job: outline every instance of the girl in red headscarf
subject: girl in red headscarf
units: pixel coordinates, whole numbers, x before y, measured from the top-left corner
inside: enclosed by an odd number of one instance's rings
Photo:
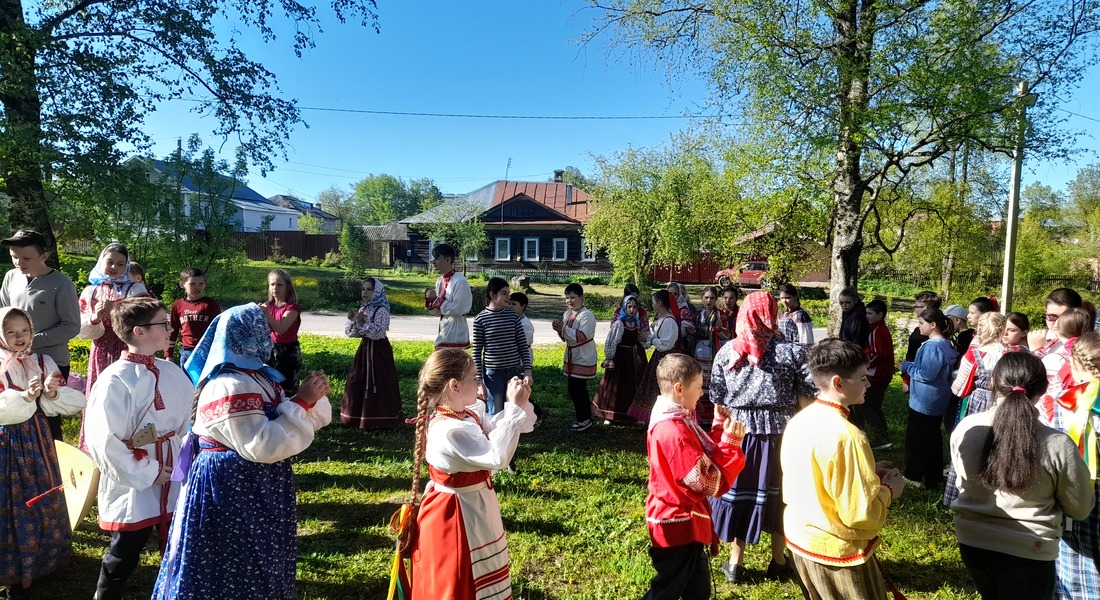
[[[809,373],[806,348],[776,335],[778,305],[769,292],[755,292],[747,295],[737,315],[736,338],[722,347],[714,359],[709,391],[711,402],[727,409],[731,419],[745,424],[746,433],[742,446],[747,463],[729,492],[713,501],[713,522],[719,539],[733,542],[730,561],[719,566],[730,583],[744,583],[743,552],[746,543],[758,543],[762,530],[771,533],[772,559],[766,574],[773,579],[788,578],[793,571],[785,550],[782,522],[781,477],[779,462],[780,439],[786,424],[797,409],[799,396],[816,397],[816,389]]]

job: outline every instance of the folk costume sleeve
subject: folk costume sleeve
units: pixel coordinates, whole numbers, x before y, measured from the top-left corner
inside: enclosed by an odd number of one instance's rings
[[[32,417],[37,409],[36,403],[32,400],[28,400],[25,392],[7,388],[0,384],[4,388],[0,393],[0,425],[11,425],[23,423]]]
[[[453,317],[458,317],[466,315],[470,310],[472,306],[472,292],[469,284],[465,277],[459,273],[454,273],[447,285],[445,292],[445,296],[442,302],[438,307],[439,313],[444,316]]]
[[[675,320],[670,318],[662,318],[656,324],[651,339],[652,346],[657,350],[662,352],[666,352],[672,349],[679,338],[679,329],[676,325]]]
[[[605,360],[613,360],[616,353],[617,347],[622,338],[624,327],[622,320],[616,319],[611,323],[609,334],[605,342]]]
[[[228,372],[211,379],[200,394],[196,432],[231,448],[248,460],[260,463],[274,463],[299,454],[313,442],[316,430],[331,422],[331,404],[324,396],[311,407],[298,399],[283,400],[280,386],[272,387],[268,382],[241,372]],[[269,420],[264,408],[273,401],[278,417]]]
[[[842,439],[833,456],[817,456],[818,463],[826,467],[821,470],[826,479],[822,483],[823,489],[837,510],[837,519],[844,525],[852,529],[874,532],[879,530],[885,522],[892,497],[890,489],[882,484],[876,472],[874,459],[866,438]]]
[[[126,443],[135,432],[131,429],[132,423],[142,420],[141,415],[149,405],[149,402],[135,402],[133,391],[117,370],[106,370],[93,386],[85,416],[85,435],[88,451],[104,475],[122,486],[139,490],[150,488],[154,483],[161,469],[155,457],[147,452],[136,451]]]
[[[961,361],[958,372],[951,387],[952,394],[962,397],[969,395],[973,388],[973,378],[975,374],[977,358],[975,354],[974,348],[968,348]]]
[[[56,387],[57,396],[51,399],[43,393],[39,398],[38,403],[45,416],[58,416],[75,414],[85,407],[86,401],[84,394],[63,384]],[[48,356],[42,355],[41,358],[45,371],[42,375],[43,382],[50,377],[61,378],[60,372],[55,362]]]
[[[95,313],[97,297],[97,286],[90,285],[83,290],[79,297],[80,326],[79,337],[83,339],[96,340],[104,334],[106,325],[98,320]]]
[[[524,410],[512,403],[505,403],[504,409],[491,418],[486,415],[484,402],[479,401],[467,409],[474,414],[476,420],[469,418],[462,421],[444,418],[433,419],[428,436],[442,435],[447,441],[441,444],[428,444],[428,463],[447,472],[470,472],[482,470],[498,471],[507,468],[518,443],[519,434],[533,430],[534,414],[529,402]]]
[[[378,340],[386,337],[390,323],[390,309],[386,306],[379,306],[374,309],[368,320],[362,330],[362,336],[372,340]]]

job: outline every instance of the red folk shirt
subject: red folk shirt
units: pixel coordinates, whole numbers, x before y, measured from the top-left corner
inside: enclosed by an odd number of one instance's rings
[[[883,319],[870,325],[868,340],[865,349],[869,362],[867,376],[869,381],[888,381],[892,379],[895,369],[894,347],[891,332]]]
[[[670,547],[699,542],[709,545],[717,540],[712,521],[709,497],[722,495],[728,491],[745,464],[745,457],[740,447],[741,439],[723,436],[721,427],[717,424],[709,434],[715,445],[709,456],[705,452],[698,438],[682,420],[666,420],[653,425],[647,436],[647,451],[650,467],[649,492],[646,505],[646,518],[652,544],[656,547]]]
[[[221,312],[220,306],[216,300],[208,297],[203,297],[193,302],[185,298],[174,301],[171,309],[170,320],[172,329],[171,340],[173,344],[179,338],[184,349],[192,349],[196,346],[212,320],[216,316]]]

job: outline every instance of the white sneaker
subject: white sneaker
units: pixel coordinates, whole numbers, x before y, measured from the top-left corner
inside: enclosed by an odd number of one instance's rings
[[[585,431],[592,426],[591,420],[587,420],[580,422],[576,422],[570,425],[570,429],[575,432]]]

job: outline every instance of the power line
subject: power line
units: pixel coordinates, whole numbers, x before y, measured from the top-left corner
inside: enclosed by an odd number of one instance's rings
[[[1055,107],[1055,109],[1080,118],[1095,122],[1100,123],[1100,119],[1084,115],[1067,110],[1061,108]]]
[[[562,115],[513,115],[491,114],[442,113],[424,112],[392,111],[340,108],[298,106],[298,109],[304,111],[329,112],[397,116],[484,119],[541,120],[663,120],[684,119],[689,120],[711,118],[707,115]]]

